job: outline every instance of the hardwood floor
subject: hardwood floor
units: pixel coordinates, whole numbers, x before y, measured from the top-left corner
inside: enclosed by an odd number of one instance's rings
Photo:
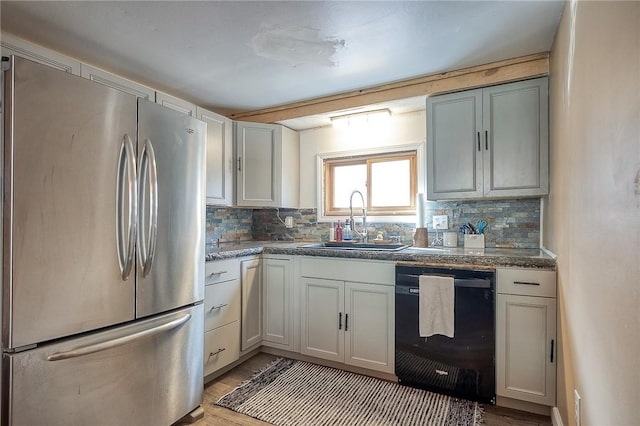
[[[219,426],[224,425],[253,426],[268,425],[270,424],[241,414],[236,413],[228,409],[210,404],[225,394],[231,391],[242,382],[251,377],[253,373],[265,366],[276,358],[272,355],[261,353],[213,381],[205,386],[203,406],[205,413],[203,418],[191,424],[195,426]],[[483,425],[490,426],[552,426],[551,421],[549,417],[542,416],[496,406],[485,405],[485,420]]]

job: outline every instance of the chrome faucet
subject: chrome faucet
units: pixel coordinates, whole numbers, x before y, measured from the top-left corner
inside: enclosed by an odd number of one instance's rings
[[[367,242],[366,214],[364,195],[358,190],[355,190],[351,192],[349,204],[350,214],[350,223],[353,231],[362,238],[362,242],[365,243]],[[355,193],[359,194],[362,201],[362,215],[363,221],[362,228],[361,232],[358,232],[355,227],[355,223],[353,213],[353,197]]]

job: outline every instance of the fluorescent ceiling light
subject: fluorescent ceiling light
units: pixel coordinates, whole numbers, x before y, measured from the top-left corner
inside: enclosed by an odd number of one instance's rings
[[[340,127],[359,126],[369,124],[378,124],[389,119],[391,114],[390,109],[378,109],[380,110],[375,110],[336,116],[330,117],[333,127]]]

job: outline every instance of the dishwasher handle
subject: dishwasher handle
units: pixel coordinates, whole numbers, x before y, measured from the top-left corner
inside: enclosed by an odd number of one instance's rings
[[[454,286],[461,288],[491,288],[491,282],[489,279],[473,278],[454,278]],[[418,284],[419,282],[420,275],[410,274],[398,274],[396,277],[396,286],[413,286]]]

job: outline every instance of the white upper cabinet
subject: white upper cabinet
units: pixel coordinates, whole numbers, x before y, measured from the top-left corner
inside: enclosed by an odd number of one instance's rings
[[[298,133],[281,125],[264,124],[245,122],[235,122],[236,162],[236,205],[246,207],[274,207],[295,208],[299,207],[299,194],[300,190],[299,181],[299,137]]]
[[[427,191],[429,200],[495,198],[542,196],[548,194],[548,98],[547,77],[427,98]]]
[[[207,124],[207,156],[206,203],[212,205],[220,205],[229,206],[233,204],[233,187],[234,175],[233,152],[233,123],[230,119],[199,107],[196,107],[196,117]]]
[[[173,96],[159,91],[156,91],[156,103],[160,104],[166,107],[177,111],[190,116],[196,117],[196,105],[179,98]]]
[[[148,87],[103,70],[86,64],[81,64],[81,76],[88,79],[125,92],[150,101],[155,103],[155,90]]]
[[[2,33],[0,43],[2,56],[16,55],[75,75],[80,75],[80,62],[70,57],[19,38],[7,33]]]

